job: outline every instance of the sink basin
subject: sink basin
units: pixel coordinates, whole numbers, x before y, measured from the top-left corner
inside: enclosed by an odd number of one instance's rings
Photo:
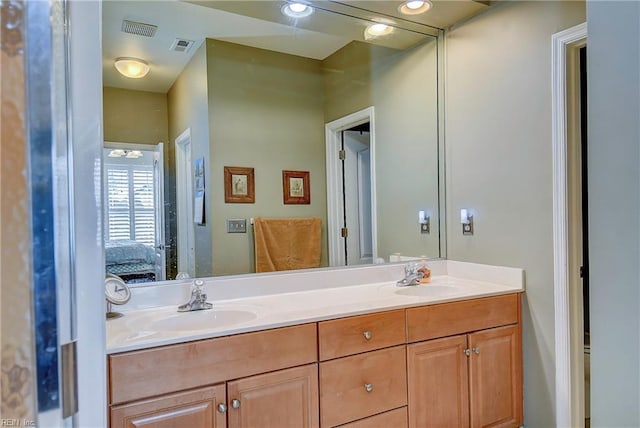
[[[177,313],[154,320],[155,319],[149,319],[146,328],[159,331],[194,331],[231,326],[253,320],[257,318],[257,314],[251,311],[241,310],[221,309],[219,310],[215,309],[189,312]]]
[[[395,294],[402,295],[414,296],[435,297],[440,297],[458,294],[462,291],[459,287],[443,285],[420,285],[418,286],[411,286],[400,288],[394,292]]]

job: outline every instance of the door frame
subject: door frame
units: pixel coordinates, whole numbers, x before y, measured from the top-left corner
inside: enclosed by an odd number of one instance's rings
[[[555,378],[556,426],[561,427],[581,426],[584,421],[579,421],[581,411],[584,418],[584,411],[582,402],[584,395],[584,379],[578,379],[572,368],[572,357],[583,356],[584,349],[578,349],[583,337],[577,338],[576,332],[583,331],[582,320],[572,314],[572,307],[582,307],[582,294],[570,288],[569,239],[569,208],[568,167],[567,149],[569,144],[568,133],[568,85],[572,83],[567,76],[568,54],[586,44],[587,34],[587,24],[583,23],[552,35],[552,137],[553,159],[553,230],[554,264],[555,357],[556,365]]]
[[[340,246],[343,245],[341,234],[341,221],[343,217],[343,207],[341,177],[341,161],[338,156],[341,146],[341,132],[355,126],[368,122],[370,123],[370,153],[371,171],[370,175],[371,187],[371,211],[372,255],[374,263],[377,258],[377,221],[375,167],[375,128],[374,107],[371,106],[325,124],[325,133],[327,180],[328,244],[329,266],[337,266],[344,265],[344,260],[341,260],[341,253]]]
[[[155,255],[161,259],[161,267],[160,271],[156,271],[156,281],[162,281],[166,280],[167,270],[166,243],[166,233],[165,199],[164,184],[165,180],[164,169],[164,143],[160,142],[155,145],[154,156],[154,174],[158,177],[158,181],[154,188],[156,199],[155,207],[156,215],[156,231],[155,229],[156,238]]]
[[[193,225],[194,214],[193,203],[193,181],[191,151],[191,130],[187,127],[175,140],[176,166],[176,204],[177,242],[178,272],[187,272],[191,277],[195,277],[195,231]]]

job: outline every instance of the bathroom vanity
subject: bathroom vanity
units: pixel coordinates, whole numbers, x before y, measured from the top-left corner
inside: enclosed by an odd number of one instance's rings
[[[174,332],[153,332],[165,316],[177,316],[157,308],[131,310],[108,324],[109,409],[110,427],[165,426],[233,427],[264,426],[292,427],[515,426],[522,425],[522,399],[521,295],[523,291],[522,270],[443,261],[437,261],[432,283],[414,287],[396,287],[394,282],[385,280],[403,269],[400,265],[362,268],[364,272],[386,281],[330,287],[326,285],[306,291],[247,297],[214,302],[214,310],[182,315],[207,317],[206,312],[230,313],[233,308],[254,308],[257,317],[233,322],[207,330],[178,323]],[[299,283],[299,275],[324,275],[320,272],[280,274],[283,282]],[[481,274],[484,282],[469,278]],[[356,269],[349,269],[346,276],[355,275]]]

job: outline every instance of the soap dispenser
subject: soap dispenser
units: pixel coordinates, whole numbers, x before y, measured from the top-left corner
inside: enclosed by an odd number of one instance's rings
[[[419,279],[420,284],[421,283],[429,283],[431,280],[431,270],[427,267],[426,257],[423,257],[421,261],[420,266],[417,271],[423,274],[423,277]]]

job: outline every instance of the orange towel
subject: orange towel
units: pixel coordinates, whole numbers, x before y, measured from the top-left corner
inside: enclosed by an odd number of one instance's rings
[[[321,233],[322,219],[315,217],[310,218],[280,218],[276,219],[254,218],[254,229],[256,272],[267,272],[320,267],[321,258]]]

